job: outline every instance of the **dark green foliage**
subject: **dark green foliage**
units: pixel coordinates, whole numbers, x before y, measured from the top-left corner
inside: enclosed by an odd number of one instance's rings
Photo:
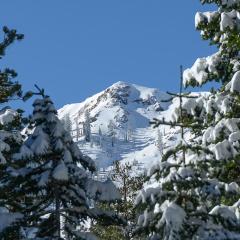
[[[0,71],[0,103],[4,103],[7,102],[15,97],[21,97],[22,93],[21,89],[21,85],[17,82],[12,81],[17,75],[17,74],[14,70],[7,68],[5,69]],[[11,30],[6,27],[3,27],[4,37],[3,41],[0,44],[0,58],[2,58],[6,53],[7,48],[15,42],[15,41],[19,41],[23,39],[23,34],[18,34],[16,30],[14,29]]]
[[[121,201],[116,203],[108,204],[102,204],[99,206],[101,209],[110,210],[114,211],[120,214],[128,222],[128,226],[121,227],[117,225],[109,226],[103,226],[97,222],[93,222],[91,229],[101,240],[105,240],[118,239],[120,240],[135,239],[137,240],[139,238],[133,238],[133,228],[136,224],[137,216],[137,209],[135,209],[134,204],[135,198],[137,193],[142,187],[145,177],[144,175],[134,176],[134,166],[129,163],[122,164],[118,161],[116,161],[113,169],[111,173],[111,178],[117,185],[122,197]]]

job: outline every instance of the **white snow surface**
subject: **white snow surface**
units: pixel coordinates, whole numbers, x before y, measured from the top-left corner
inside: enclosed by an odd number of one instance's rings
[[[87,192],[91,199],[98,199],[98,200],[103,202],[106,201],[113,201],[117,200],[121,198],[121,196],[119,192],[112,181],[109,179],[105,180],[107,181],[102,182],[93,180],[88,182],[87,191]]]
[[[196,85],[198,85],[200,86],[206,82],[208,77],[208,73],[217,74],[216,66],[217,66],[220,60],[220,56],[219,53],[216,53],[212,55],[205,58],[198,58],[195,62],[192,67],[185,70],[183,74],[183,82],[185,86],[186,86],[193,81],[195,81]],[[207,73],[206,68],[208,71]]]
[[[0,111],[0,124],[2,124],[2,125],[11,123],[18,115],[18,114],[15,110],[6,108],[7,109],[2,109],[4,110]]]
[[[167,229],[172,232],[174,233],[174,231],[179,231],[181,228],[183,223],[186,216],[186,214],[184,210],[181,207],[174,203],[173,202],[165,201],[160,207],[161,210],[163,214],[162,213],[162,217],[159,222],[159,226],[162,225],[166,224]],[[173,237],[172,234],[170,234],[169,239],[174,239],[174,235]]]
[[[239,12],[238,12],[234,10],[230,11],[232,12],[225,12],[221,13],[220,30],[223,31],[227,29],[228,28],[232,30],[233,28],[234,30],[235,25],[238,24],[239,24]]]
[[[233,92],[238,92],[239,94],[240,90],[240,71],[237,71],[233,76],[233,77],[230,83],[231,85],[230,91]]]
[[[219,13],[216,11],[212,12],[197,12],[195,16],[195,25],[196,29],[198,27],[200,23],[204,22],[208,22],[208,23],[212,21],[214,18],[218,17]]]
[[[68,173],[68,169],[64,163],[65,162],[61,161],[60,164],[57,165],[53,171],[53,174],[52,175],[54,179],[62,181],[68,181],[69,178]]]

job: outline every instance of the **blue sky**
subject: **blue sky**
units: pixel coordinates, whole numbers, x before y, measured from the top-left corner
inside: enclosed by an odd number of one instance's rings
[[[194,17],[196,11],[210,10],[210,6],[202,7],[198,0],[192,1],[187,0],[183,1],[175,0],[170,1],[152,0],[43,0],[36,1],[29,0],[1,0],[1,6],[2,12],[0,16],[1,25],[6,25],[12,28],[16,28],[20,32],[25,34],[25,39],[9,49],[7,57],[1,62],[1,66],[13,67],[19,74],[18,80],[22,83],[25,90],[32,90],[35,83],[44,88],[50,94],[58,108],[68,103],[78,102],[104,89],[119,80],[157,88],[164,90],[177,91],[179,86],[179,65],[182,64],[185,68],[191,66],[197,58],[205,56],[214,52],[214,48],[209,46],[207,42],[201,40],[199,33],[194,28]]]

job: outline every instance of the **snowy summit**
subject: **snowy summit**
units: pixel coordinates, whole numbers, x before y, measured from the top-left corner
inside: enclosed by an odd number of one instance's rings
[[[159,160],[159,152],[156,146],[157,130],[152,127],[149,123],[152,119],[166,113],[169,103],[160,102],[169,98],[168,94],[157,89],[145,87],[120,81],[114,84],[105,90],[85,100],[84,102],[66,105],[58,111],[60,119],[70,119],[71,125],[71,131],[75,141],[78,143],[81,150],[95,160],[98,168],[106,168],[112,165],[113,162],[118,160],[131,161],[139,161],[145,165],[149,165],[149,158],[152,161]],[[91,141],[85,141],[84,134],[86,120],[90,121],[91,137]],[[85,117],[88,112],[89,117]]]

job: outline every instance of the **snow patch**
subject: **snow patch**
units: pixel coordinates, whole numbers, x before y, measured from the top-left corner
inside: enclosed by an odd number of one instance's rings
[[[68,169],[62,160],[53,171],[52,176],[55,179],[61,181],[68,181],[69,177],[68,173]]]

